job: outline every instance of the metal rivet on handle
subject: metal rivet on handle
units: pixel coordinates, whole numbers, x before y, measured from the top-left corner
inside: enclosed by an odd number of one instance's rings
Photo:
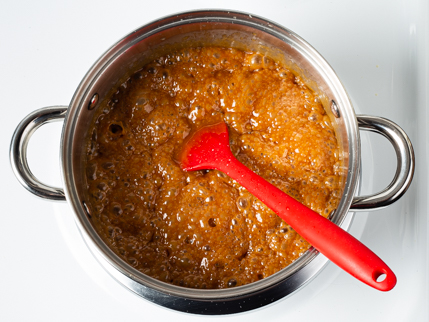
[[[99,96],[96,92],[91,99],[88,105],[88,109],[91,110],[95,107],[98,101],[99,97]]]
[[[331,110],[333,114],[336,118],[339,118],[340,117],[340,113],[337,105],[335,101],[333,100],[331,100]]]

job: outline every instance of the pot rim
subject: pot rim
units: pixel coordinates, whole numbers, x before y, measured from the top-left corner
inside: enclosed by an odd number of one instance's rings
[[[212,303],[228,302],[231,307],[245,299],[256,302],[256,307],[270,303],[267,299],[258,301],[256,298],[273,296],[275,300],[291,293],[305,284],[318,273],[327,261],[324,257],[318,256],[319,252],[312,247],[296,261],[282,270],[260,281],[229,289],[203,290],[180,287],[162,282],[148,276],[131,267],[120,258],[105,244],[92,227],[87,209],[77,193],[72,157],[73,153],[73,143],[79,111],[87,106],[92,96],[91,87],[99,75],[118,57],[130,47],[146,38],[163,30],[190,23],[207,23],[226,22],[245,25],[265,32],[284,41],[290,41],[307,59],[311,59],[328,78],[335,91],[337,104],[340,108],[345,125],[349,147],[348,171],[343,198],[332,220],[344,229],[348,229],[352,216],[347,216],[355,192],[358,187],[360,168],[360,138],[355,114],[347,94],[337,75],[321,55],[301,37],[283,26],[252,14],[226,10],[195,10],[171,15],[158,19],[139,28],[121,39],[102,55],[89,70],[79,85],[71,101],[64,123],[61,142],[61,161],[65,194],[76,216],[75,220],[85,241],[95,256],[112,276],[134,292],[159,304],[177,309],[173,303],[190,303],[191,312],[212,314],[203,311],[200,305]],[[292,283],[295,279],[300,279],[300,285]],[[279,287],[288,289],[289,292],[279,291]],[[169,297],[168,301],[162,300],[165,296]],[[246,310],[242,308],[238,311]]]

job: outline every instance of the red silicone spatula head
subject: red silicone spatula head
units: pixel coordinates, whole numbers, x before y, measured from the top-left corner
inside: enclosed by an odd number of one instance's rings
[[[228,130],[227,125],[223,122],[203,127],[194,133],[185,141],[181,151],[178,156],[178,160],[183,170],[187,171],[209,169],[218,169],[217,165],[220,163],[229,162],[232,155],[230,151]]]

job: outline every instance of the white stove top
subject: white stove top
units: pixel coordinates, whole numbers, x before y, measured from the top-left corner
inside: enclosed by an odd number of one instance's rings
[[[427,1],[312,1],[146,1],[76,1],[65,3],[44,0],[40,1],[11,1],[3,4],[0,13],[0,68],[1,108],[6,115],[1,138],[1,161],[2,231],[0,235],[0,321],[7,321],[165,321],[200,321],[209,319],[235,321],[284,321],[294,319],[305,321],[429,321],[428,203],[429,111],[429,8]],[[399,124],[412,139],[416,156],[416,171],[411,187],[402,199],[386,209],[370,213],[357,213],[350,232],[378,254],[396,273],[399,282],[391,292],[382,293],[362,284],[330,263],[314,280],[297,293],[264,308],[232,316],[208,317],[185,314],[162,308],[136,296],[115,282],[97,263],[81,240],[67,204],[47,202],[34,197],[22,188],[11,171],[7,153],[13,131],[24,116],[41,107],[60,104],[67,105],[80,81],[95,60],[116,41],[134,29],[157,18],[177,12],[208,7],[244,11],[270,19],[296,32],[316,48],[332,66],[347,89],[357,114],[381,115]],[[369,194],[384,188],[394,176],[396,157],[389,143],[375,134],[361,132],[363,157],[362,194]],[[29,164],[36,176],[49,184],[61,186],[59,163],[59,143],[62,124],[55,123],[43,127],[35,133],[29,147]]]

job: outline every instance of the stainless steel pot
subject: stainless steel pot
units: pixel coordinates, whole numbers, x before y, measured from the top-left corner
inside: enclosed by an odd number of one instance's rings
[[[333,70],[315,49],[293,32],[277,24],[249,14],[217,10],[207,10],[178,14],[155,21],[129,34],[109,49],[90,69],[78,87],[69,106],[46,107],[31,113],[18,126],[11,141],[10,156],[13,170],[24,187],[37,196],[51,200],[68,201],[73,210],[76,222],[87,245],[103,267],[120,283],[142,297],[163,306],[181,311],[203,314],[226,314],[240,312],[266,305],[292,293],[307,283],[323,268],[327,261],[313,247],[292,264],[276,274],[254,283],[230,289],[214,290],[189,289],[164,283],[147,276],[129,266],[106,246],[93,228],[90,215],[85,205],[84,182],[82,161],[85,154],[84,147],[89,126],[100,102],[119,84],[129,76],[136,68],[157,55],[188,46],[216,45],[258,51],[283,62],[304,78],[312,89],[318,93],[328,114],[335,125],[338,139],[342,148],[343,164],[347,174],[341,201],[331,220],[344,229],[348,228],[353,217],[350,211],[371,210],[382,208],[398,200],[409,187],[414,173],[414,155],[411,143],[404,131],[391,121],[373,116],[356,116],[344,88]],[[370,196],[355,196],[359,186],[360,166],[360,144],[359,129],[368,130],[384,135],[394,147],[397,157],[397,169],[393,180],[385,190]],[[32,133],[44,123],[64,119],[61,143],[61,159],[64,189],[47,186],[34,177],[29,168],[26,157],[27,145]]]

